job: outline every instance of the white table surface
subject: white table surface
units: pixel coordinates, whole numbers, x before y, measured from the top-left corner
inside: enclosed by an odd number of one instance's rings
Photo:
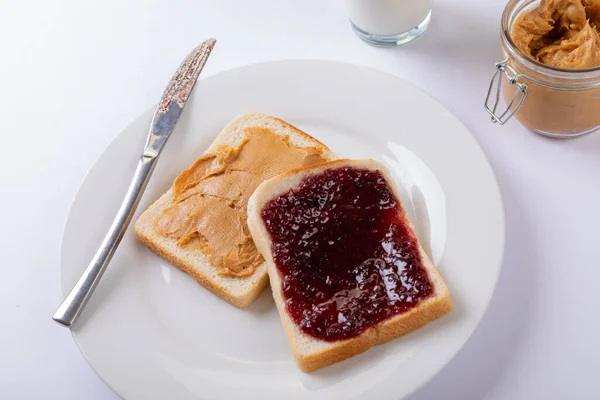
[[[412,399],[588,399],[600,397],[600,318],[597,311],[600,271],[600,133],[575,140],[549,140],[530,133],[513,120],[505,128],[491,124],[481,104],[495,63],[499,58],[499,21],[505,0],[437,0],[429,30],[421,40],[404,48],[391,50],[372,48],[353,37],[342,1],[207,1],[109,0],[98,2],[71,0],[2,2],[0,17],[0,105],[2,148],[0,157],[2,278],[0,282],[0,398],[113,399],[117,397],[96,375],[80,353],[69,332],[50,320],[61,299],[59,287],[59,257],[62,232],[71,204],[84,177],[102,151],[130,121],[157,101],[165,84],[188,49],[211,35],[220,41],[205,71],[207,75],[249,63],[286,58],[332,59],[367,65],[403,77],[431,94],[462,120],[480,143],[497,174],[505,206],[507,233],[504,265],[495,294],[479,328],[456,358]]]

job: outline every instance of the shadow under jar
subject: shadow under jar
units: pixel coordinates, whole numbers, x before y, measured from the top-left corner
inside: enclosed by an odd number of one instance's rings
[[[532,131],[546,136],[564,138],[579,136],[600,129],[600,66],[586,69],[564,69],[542,64],[523,52],[515,43],[512,36],[514,24],[522,14],[530,11],[539,6],[540,0],[510,0],[503,13],[501,24],[501,47],[505,60],[496,64],[496,71],[490,83],[485,105],[486,110],[491,114],[493,122],[504,124],[514,115],[525,127]],[[500,111],[498,107],[502,96],[506,103],[506,108]]]

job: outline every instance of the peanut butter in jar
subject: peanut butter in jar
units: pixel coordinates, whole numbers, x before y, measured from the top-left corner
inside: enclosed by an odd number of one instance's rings
[[[506,60],[497,64],[497,72],[492,81],[486,102],[486,107],[494,122],[504,123],[513,115],[528,129],[547,136],[560,137],[572,137],[592,132],[600,128],[600,0],[510,0],[502,16],[501,45]],[[498,111],[498,104],[492,105],[493,101],[498,100],[502,93],[508,108],[502,112]]]

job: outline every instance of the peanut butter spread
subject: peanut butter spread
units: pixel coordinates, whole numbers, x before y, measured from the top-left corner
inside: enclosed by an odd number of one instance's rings
[[[247,226],[247,203],[250,196],[259,184],[265,180],[292,169],[325,162],[321,150],[314,147],[299,148],[290,143],[288,138],[277,135],[268,128],[258,127],[245,128],[246,136],[237,147],[223,146],[214,153],[204,155],[176,178],[172,188],[172,203],[155,220],[155,230],[163,236],[177,238],[179,246],[194,246],[205,255],[208,261],[217,268],[219,275],[238,277],[250,276],[263,259],[255,246]]]
[[[542,63],[553,67],[569,69],[580,69],[600,66],[600,0],[541,0],[539,6],[534,10],[521,14],[514,25],[512,35],[514,42],[525,54]]]

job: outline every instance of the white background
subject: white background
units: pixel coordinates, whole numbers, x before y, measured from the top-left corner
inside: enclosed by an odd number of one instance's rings
[[[68,331],[52,322],[50,317],[60,302],[59,263],[62,231],[73,199],[86,174],[106,146],[138,114],[155,103],[181,59],[195,44],[212,35],[220,41],[205,70],[206,75],[249,63],[286,58],[333,59],[366,65],[397,75],[424,89],[457,115],[479,141],[496,172],[505,205],[507,236],[504,264],[496,293],[480,326],[465,347],[447,367],[412,398],[417,399],[592,399],[600,394],[600,361],[598,299],[600,268],[600,133],[574,140],[551,140],[529,133],[515,121],[503,127],[491,124],[482,105],[494,63],[499,60],[499,22],[504,0],[437,0],[429,30],[421,40],[404,48],[391,50],[372,48],[353,37],[342,1],[200,1],[106,0],[101,2],[73,0],[5,1],[0,6],[0,183],[0,236],[2,277],[0,286],[0,398],[112,399],[117,397],[94,373],[78,350]]]

